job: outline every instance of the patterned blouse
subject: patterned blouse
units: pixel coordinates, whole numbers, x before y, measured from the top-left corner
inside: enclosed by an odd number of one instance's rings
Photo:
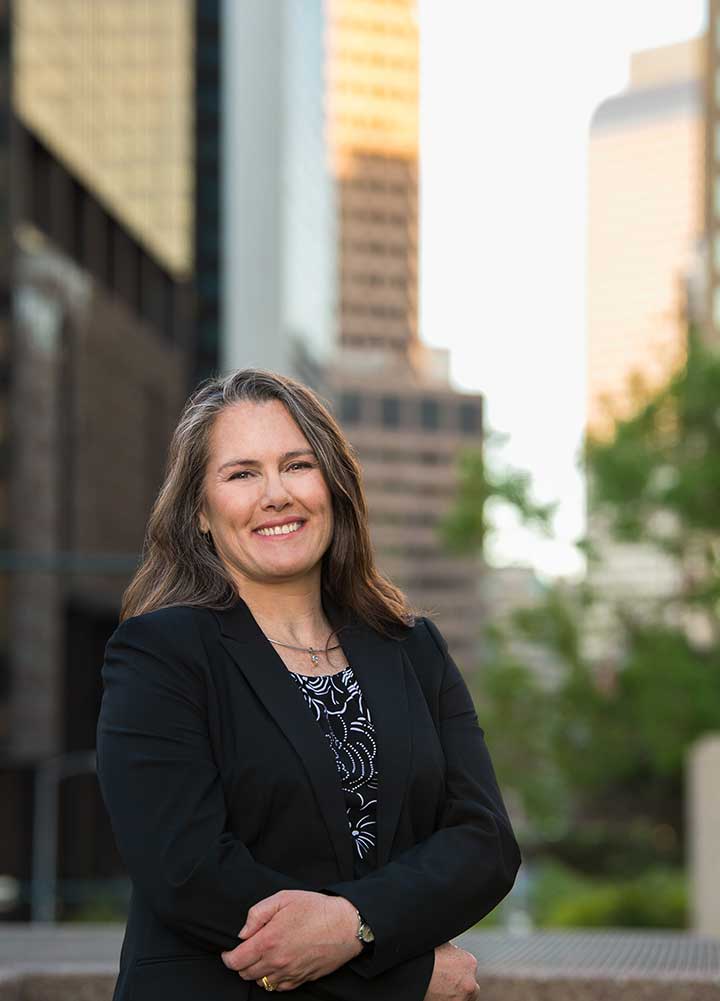
[[[348,821],[355,848],[355,874],[358,878],[376,867],[376,819],[378,776],[376,765],[376,745],[373,723],[358,682],[349,665],[340,672],[330,675],[315,677],[290,672],[303,693],[307,704],[326,737],[333,752],[345,798]]]

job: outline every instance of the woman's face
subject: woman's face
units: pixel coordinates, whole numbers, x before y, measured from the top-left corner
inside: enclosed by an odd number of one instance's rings
[[[247,580],[270,583],[299,579],[320,572],[320,561],[330,544],[333,532],[332,498],[311,446],[282,403],[274,400],[264,403],[240,402],[224,409],[215,421],[210,438],[210,449],[204,484],[204,499],[199,521],[202,532],[210,530],[216,551],[238,585]]]

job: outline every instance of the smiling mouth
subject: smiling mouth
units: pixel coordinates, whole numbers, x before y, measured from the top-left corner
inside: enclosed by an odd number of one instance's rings
[[[283,537],[295,534],[304,526],[304,521],[297,521],[288,524],[271,528],[256,529],[254,533],[265,537],[274,538]]]

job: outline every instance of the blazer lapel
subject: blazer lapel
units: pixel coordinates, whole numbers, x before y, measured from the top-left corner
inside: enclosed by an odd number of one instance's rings
[[[334,848],[342,879],[352,879],[354,846],[348,826],[344,798],[332,752],[324,735],[305,705],[302,694],[288,674],[287,668],[258,626],[245,602],[239,601],[234,607],[217,613],[221,624],[222,642],[288,740],[292,743],[306,770]]]
[[[411,748],[407,693],[404,675],[404,655],[399,642],[386,638],[363,625],[351,625],[339,633],[340,640],[359,683],[374,726],[377,746],[378,792],[377,819],[377,866],[382,866],[388,861],[407,785]]]
[[[256,623],[246,603],[240,599],[232,608],[218,612],[224,645],[300,757],[305,767],[335,850],[342,879],[353,879],[354,846],[348,826],[344,799],[334,759],[326,739],[305,706],[300,692],[290,678],[285,665]],[[377,819],[377,865],[382,867],[388,861],[406,789],[411,755],[411,744],[407,694],[404,675],[405,656],[399,642],[383,637],[353,618],[341,628],[338,636],[359,683],[374,726],[377,746],[378,792]],[[326,600],[326,611],[334,627],[341,621],[338,609]]]

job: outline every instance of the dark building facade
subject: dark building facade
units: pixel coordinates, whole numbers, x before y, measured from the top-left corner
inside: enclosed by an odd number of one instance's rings
[[[10,127],[12,213],[10,246],[12,267],[7,319],[10,344],[5,389],[10,447],[3,472],[7,508],[3,555],[3,658],[5,670],[0,736],[0,797],[3,803],[0,872],[18,880],[19,894],[3,917],[29,917],[33,818],[37,804],[36,781],[39,768],[76,752],[93,751],[101,689],[100,672],[105,643],[116,622],[122,593],[138,559],[146,520],[162,476],[169,437],[185,397],[192,363],[192,297],[189,283],[176,280],[19,120]],[[83,906],[91,880],[116,874],[119,865],[92,771],[69,778],[60,785],[57,830],[60,878],[68,891],[60,899],[61,916]]]
[[[221,160],[222,111],[221,92],[222,42],[222,0],[195,0],[195,115],[194,124],[195,146],[195,203],[194,226],[195,292],[195,319],[196,341],[193,369],[194,382],[216,373],[218,368],[221,321]]]
[[[461,394],[444,385],[418,379],[400,358],[394,370],[389,361],[374,371],[344,364],[337,374],[333,393],[338,417],[352,442],[362,465],[373,541],[381,570],[403,589],[418,610],[433,617],[441,627],[457,660],[470,675],[477,664],[479,592],[482,570],[479,557],[448,552],[438,528],[457,498],[457,459],[463,449],[482,450],[483,417],[482,397],[476,394]]]
[[[118,4],[113,0],[0,2],[0,799],[0,876],[18,891],[0,899],[0,919],[80,915],[123,874],[92,769],[104,646],[116,623],[122,595],[140,555],[145,524],[163,474],[170,435],[190,387],[216,368],[219,315],[220,0],[160,0],[152,4]],[[31,880],[49,849],[57,855],[57,888],[39,902]]]

